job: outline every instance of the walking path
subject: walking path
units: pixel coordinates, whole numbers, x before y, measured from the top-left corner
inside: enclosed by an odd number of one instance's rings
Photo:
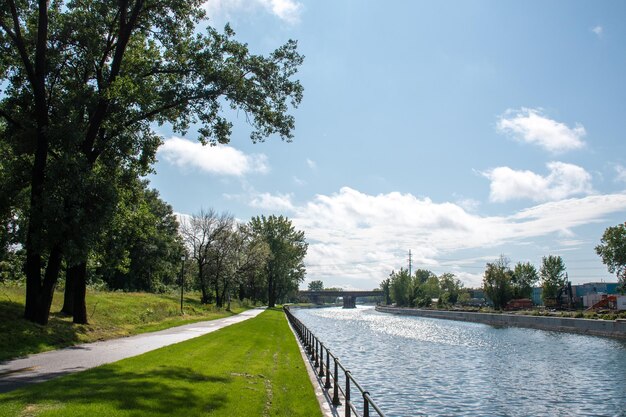
[[[230,317],[209,321],[199,322],[154,332],[117,339],[73,346],[59,350],[46,352],[32,355],[25,358],[0,363],[0,393],[10,391],[28,384],[40,382],[71,373],[78,372],[94,367],[137,355],[169,345],[177,343],[209,333],[239,322],[255,317],[262,312],[264,308],[255,308]]]

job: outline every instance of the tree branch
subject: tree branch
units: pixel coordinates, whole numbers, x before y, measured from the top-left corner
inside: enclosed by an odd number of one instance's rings
[[[19,18],[14,0],[6,0],[10,7],[13,23],[13,32],[2,22],[2,26],[5,31],[14,42],[17,48],[27,73],[30,82],[33,87],[35,86],[35,72],[28,56],[21,32]]]
[[[0,116],[2,116],[6,121],[15,126],[21,129],[23,129],[23,126],[9,115],[9,114],[4,111],[5,110],[0,109]]]

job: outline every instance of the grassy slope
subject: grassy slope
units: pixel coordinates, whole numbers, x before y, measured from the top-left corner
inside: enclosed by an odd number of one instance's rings
[[[257,317],[204,336],[111,364],[23,389],[0,395],[0,417],[17,416],[65,417],[80,416],[145,417],[194,416],[307,416],[321,416],[317,401],[294,337],[282,312],[278,310],[268,310]]]
[[[139,293],[103,292],[88,292],[87,303],[89,325],[73,325],[70,318],[58,313],[62,307],[63,294],[59,293],[55,294],[49,326],[40,326],[23,319],[24,299],[24,288],[0,286],[0,357],[0,361],[25,355],[59,348],[85,342],[108,339],[167,328],[195,321],[208,320],[229,316],[244,309],[234,307],[232,313],[209,306],[204,306],[199,303],[199,295],[190,295],[185,298],[185,316],[180,315],[180,298],[176,294],[162,295]]]

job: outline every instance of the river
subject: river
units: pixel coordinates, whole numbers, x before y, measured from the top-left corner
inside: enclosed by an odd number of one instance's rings
[[[626,341],[615,339],[513,327],[497,328],[483,324],[379,313],[372,307],[360,306],[356,309],[328,308],[291,310],[336,355],[388,416],[611,416],[626,417]]]

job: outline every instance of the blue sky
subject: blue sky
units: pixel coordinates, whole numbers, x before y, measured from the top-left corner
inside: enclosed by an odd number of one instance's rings
[[[305,89],[303,104],[292,112],[297,120],[292,144],[273,137],[261,144],[251,144],[244,115],[233,113],[234,133],[229,146],[201,148],[192,129],[185,137],[173,136],[166,128],[151,183],[178,214],[194,214],[204,207],[228,212],[243,221],[260,214],[286,214],[306,235],[309,246],[306,282],[320,278],[327,286],[372,289],[392,271],[407,266],[408,250],[412,251],[413,267],[454,273],[468,286],[480,286],[485,264],[503,254],[513,262],[529,261],[539,267],[543,255],[562,255],[572,282],[615,281],[593,251],[606,227],[626,221],[626,53],[626,3],[618,1],[400,1],[210,0],[205,5],[213,25],[221,28],[227,21],[255,53],[268,53],[289,39],[297,39],[305,61],[298,75]]]

